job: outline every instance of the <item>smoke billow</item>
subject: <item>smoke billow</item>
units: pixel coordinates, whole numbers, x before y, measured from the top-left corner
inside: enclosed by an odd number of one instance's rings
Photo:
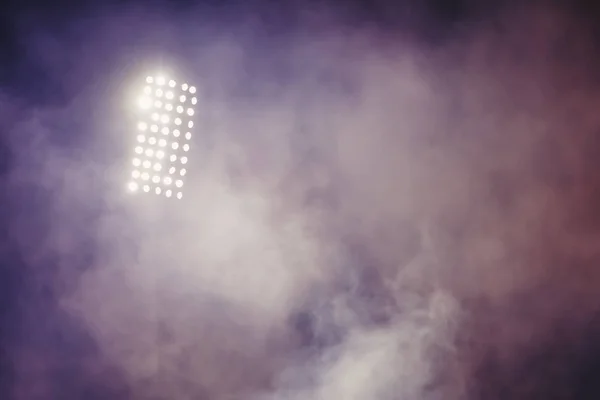
[[[99,80],[75,95],[68,105],[24,111],[9,133],[16,161],[9,179],[36,211],[14,219],[12,234],[26,256],[34,293],[49,293],[59,310],[90,330],[99,354],[83,360],[86,378],[106,387],[122,386],[130,398],[298,400],[303,399],[403,399],[532,398],[576,394],[572,362],[545,349],[563,346],[577,353],[600,304],[596,219],[595,143],[598,99],[585,30],[555,9],[532,8],[517,14],[507,13],[464,28],[439,46],[349,25],[338,19],[309,15],[277,40],[263,36],[252,19],[225,32],[192,13],[174,22],[135,10],[99,18],[82,39],[89,46],[80,50],[82,70],[65,85],[74,85],[88,76]],[[118,100],[139,68],[112,74],[87,73],[96,59],[90,45],[107,54],[117,26],[122,38],[138,29],[186,51],[191,77],[200,89],[201,123],[196,135],[194,168],[186,187],[186,201],[155,203],[120,193],[129,160],[114,155],[129,145],[125,101]],[[17,380],[14,398],[32,398],[30,382],[35,379],[42,394],[58,390],[47,372],[32,372],[32,353],[14,350]],[[38,351],[42,371],[51,371],[60,354]],[[86,130],[92,134],[64,145],[59,132]],[[23,332],[44,331],[36,322],[37,307],[22,323]],[[121,46],[122,62],[142,41],[138,33]],[[549,361],[531,361],[542,353]]]

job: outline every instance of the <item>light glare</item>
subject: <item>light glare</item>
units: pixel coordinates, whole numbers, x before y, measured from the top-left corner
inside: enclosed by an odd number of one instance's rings
[[[151,100],[147,97],[141,97],[138,101],[140,108],[145,109],[149,108],[151,105]]]

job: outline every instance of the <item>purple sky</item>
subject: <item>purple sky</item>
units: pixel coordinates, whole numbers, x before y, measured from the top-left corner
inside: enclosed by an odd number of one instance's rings
[[[599,108],[597,34],[582,15],[557,6],[451,7],[443,9],[407,2],[395,7],[385,2],[320,5],[212,4],[131,3],[96,6],[15,9],[3,33],[0,108],[3,221],[1,296],[2,313],[0,383],[6,399],[66,399],[357,400],[570,399],[597,398],[597,316],[600,309],[600,233],[597,225]],[[159,71],[197,85],[199,102],[189,177],[184,200],[155,202],[125,193],[135,129],[134,100],[146,75]]]

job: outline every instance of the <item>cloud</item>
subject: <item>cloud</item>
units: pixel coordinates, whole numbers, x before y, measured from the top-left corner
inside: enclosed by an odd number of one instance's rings
[[[309,19],[279,41],[261,36],[250,22],[231,30],[195,23],[197,12],[175,24],[166,16],[149,21],[136,9],[115,17],[109,12],[93,24],[84,40],[104,50],[117,32],[171,31],[164,43],[182,43],[191,65],[183,66],[202,92],[200,107],[202,118],[194,148],[196,160],[184,201],[158,203],[123,195],[120,188],[126,172],[127,104],[123,91],[142,66],[93,70],[94,52],[84,50],[77,76],[93,75],[97,80],[66,106],[26,111],[27,118],[13,127],[10,136],[18,158],[10,177],[12,184],[44,188],[48,201],[34,214],[16,219],[12,231],[31,267],[32,281],[50,282],[63,310],[90,329],[104,359],[115,365],[136,397],[158,392],[172,398],[248,399],[474,399],[486,382],[503,379],[483,370],[490,361],[501,371],[513,371],[540,347],[552,345],[555,329],[570,327],[573,341],[584,331],[585,322],[598,308],[595,235],[593,225],[595,156],[589,151],[597,125],[596,96],[589,87],[585,36],[568,17],[548,8],[533,8],[520,15],[507,14],[463,30],[462,36],[437,47],[399,37],[391,43],[381,32],[351,27],[335,18]],[[144,41],[141,33],[113,51],[115,66]],[[66,145],[55,136],[63,128],[70,133],[80,128],[92,134]],[[543,387],[534,372],[504,398],[517,397],[526,386]],[[43,216],[47,221],[34,241],[30,232]],[[84,111],[91,98],[103,105]]]

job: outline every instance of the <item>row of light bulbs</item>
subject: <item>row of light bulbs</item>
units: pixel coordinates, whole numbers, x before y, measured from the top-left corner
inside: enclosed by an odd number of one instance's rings
[[[137,191],[140,187],[139,183],[134,182],[130,182],[128,186],[130,191]],[[145,192],[150,192],[151,188],[149,184],[144,184],[141,189]],[[166,197],[171,197],[174,192],[170,189],[166,189],[164,193]],[[163,191],[163,190],[160,186],[156,186],[154,190],[157,195],[160,195]],[[183,196],[182,192],[177,192],[176,195],[175,195],[177,199],[182,199]]]
[[[167,82],[166,78],[162,76],[157,76],[156,79],[152,76],[148,76],[145,81],[149,84],[153,84],[154,83],[157,85],[162,86],[167,85],[172,88],[176,87],[176,83],[174,80],[170,80]],[[186,83],[185,83],[181,85],[181,89],[184,91],[188,91],[193,94],[196,92],[196,88],[194,86],[190,86]]]
[[[161,88],[157,89],[153,92],[152,88],[149,85],[143,88],[143,93],[148,96],[152,95],[154,93],[155,97],[160,98],[164,97],[168,100],[172,100],[175,98],[175,94],[171,91],[168,90],[164,92]],[[185,103],[188,98],[185,94],[180,94],[178,98],[181,103]],[[193,96],[189,98],[192,105],[197,105],[197,97]],[[159,101],[161,100],[156,100],[161,103],[157,106],[155,101],[155,107],[161,107],[163,103]]]
[[[140,179],[144,181],[149,181],[150,179],[153,183],[157,184],[161,182],[161,178],[158,174],[151,177],[148,172],[141,172],[137,170],[133,170],[132,177],[135,179]],[[180,179],[175,180],[169,176],[167,176],[162,179],[162,182],[166,185],[170,185],[174,183],[176,187],[181,188],[183,185],[183,181]]]
[[[158,133],[159,129],[158,125],[154,124],[149,125],[143,121],[138,124],[138,129],[143,132],[149,130],[153,133]],[[168,135],[171,131],[168,127],[164,126],[164,127],[160,128],[160,132],[164,135]],[[173,136],[177,138],[180,136],[181,132],[178,128],[174,128],[172,132]],[[185,136],[184,136],[186,140],[191,140],[191,132],[186,132]],[[194,125],[190,122],[187,126],[191,128]]]
[[[145,168],[150,168],[151,162],[148,160],[144,160],[143,162],[138,158],[134,158],[132,162],[132,164],[136,167],[142,166]],[[165,156],[165,155],[163,151],[159,150],[155,153],[157,159],[162,160]],[[177,157],[174,153],[169,156],[169,161],[173,163],[173,162],[177,161]],[[184,156],[179,158],[180,162],[185,165],[185,163],[186,165],[188,160],[186,156]]]
[[[159,147],[166,147],[167,143],[165,139],[161,139],[157,141]],[[170,147],[174,150],[179,150],[179,142],[172,142]],[[151,158],[155,151],[151,148],[146,148],[146,154]],[[148,145],[153,145],[157,143],[156,138],[152,137],[148,141]],[[136,146],[135,151],[138,154],[142,154],[144,151],[141,146]],[[189,151],[190,147],[187,143],[182,146],[182,150],[185,152]],[[144,142],[142,141],[146,140],[142,137],[138,137],[138,141]],[[147,154],[150,150],[151,154]]]
[[[150,169],[151,166],[154,171],[159,172],[162,170],[162,166],[163,165],[158,162],[156,163],[152,166],[152,163],[148,160],[147,160],[136,166],[138,167],[142,166],[147,169]],[[184,167],[179,170],[179,175],[183,177],[184,176],[186,175],[187,171]],[[168,173],[172,175],[178,170],[173,166],[172,165],[169,169]],[[132,174],[133,177],[136,178],[140,176],[140,172],[138,170],[134,170]]]

